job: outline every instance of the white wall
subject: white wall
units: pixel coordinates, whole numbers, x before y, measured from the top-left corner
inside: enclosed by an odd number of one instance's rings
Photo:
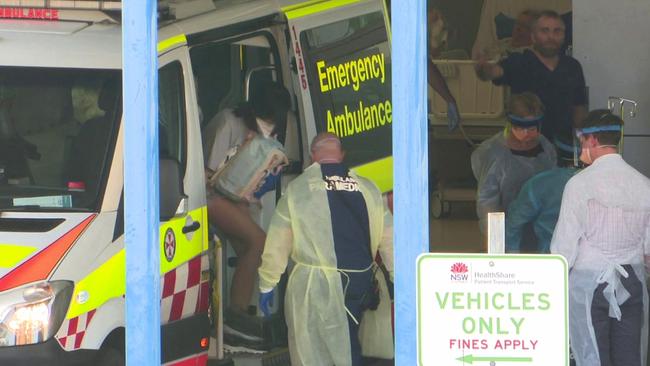
[[[650,0],[573,0],[574,18],[574,56],[582,63],[589,92],[590,109],[606,108],[608,96],[621,96],[636,100],[639,104],[639,112],[636,118],[624,117],[626,123],[625,134],[629,136],[625,140],[624,158],[646,175],[650,175],[650,109]]]

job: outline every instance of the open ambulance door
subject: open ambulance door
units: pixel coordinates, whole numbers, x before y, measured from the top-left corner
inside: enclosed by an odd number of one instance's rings
[[[346,153],[346,163],[361,175],[373,180],[383,192],[392,191],[392,115],[391,92],[391,66],[390,45],[383,0],[330,0],[326,1],[312,1],[282,8],[288,22],[293,57],[294,71],[293,76],[299,98],[300,110],[305,122],[304,141],[306,147],[317,133],[325,131],[334,133],[340,137]],[[310,163],[309,149],[305,147],[303,159],[306,163]]]
[[[207,212],[203,174],[203,162],[200,144],[192,142],[201,140],[194,91],[194,82],[184,36],[163,40],[159,46],[159,67],[158,76],[159,98],[159,112],[160,196],[160,229],[161,319],[162,364],[175,366],[180,359],[199,363],[207,360],[207,346],[205,342],[210,336],[208,316],[209,282],[209,261],[207,255]]]

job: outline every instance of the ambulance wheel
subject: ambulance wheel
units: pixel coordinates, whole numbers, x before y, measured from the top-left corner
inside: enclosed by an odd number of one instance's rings
[[[124,355],[118,350],[114,348],[107,347],[100,349],[96,359],[97,360],[95,366],[126,366]]]
[[[431,198],[430,207],[431,205],[430,211],[433,218],[438,219],[448,217],[451,212],[451,207],[449,202],[441,200],[440,194],[434,194]]]

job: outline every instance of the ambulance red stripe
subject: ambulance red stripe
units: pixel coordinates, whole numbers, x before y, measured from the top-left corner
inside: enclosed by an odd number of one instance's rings
[[[81,234],[90,223],[97,216],[91,215],[82,222],[60,238],[37,254],[17,267],[0,279],[0,292],[20,286],[28,283],[45,280]]]
[[[203,366],[207,365],[208,358],[208,354],[200,354],[202,355],[193,356],[178,362],[174,363],[170,363],[165,366]]]

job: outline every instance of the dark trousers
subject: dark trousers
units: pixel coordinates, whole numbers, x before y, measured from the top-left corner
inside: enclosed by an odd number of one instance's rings
[[[595,291],[591,309],[592,322],[594,329],[600,357],[601,366],[642,366],[640,353],[641,347],[641,331],[644,319],[643,300],[643,286],[630,265],[624,265],[625,270],[629,273],[628,279],[621,277],[622,284],[632,297],[619,306],[622,314],[620,321],[609,317],[609,304],[602,292],[607,284],[600,284]]]
[[[363,297],[370,289],[372,274],[371,270],[363,273],[348,273],[349,279],[349,283],[346,291],[345,302],[346,307],[359,323],[357,325],[349,315],[347,316],[348,320],[351,346],[352,366],[362,366],[362,360],[361,347],[359,339],[359,328],[365,307],[363,303]],[[344,289],[348,282],[348,278],[342,275]]]

